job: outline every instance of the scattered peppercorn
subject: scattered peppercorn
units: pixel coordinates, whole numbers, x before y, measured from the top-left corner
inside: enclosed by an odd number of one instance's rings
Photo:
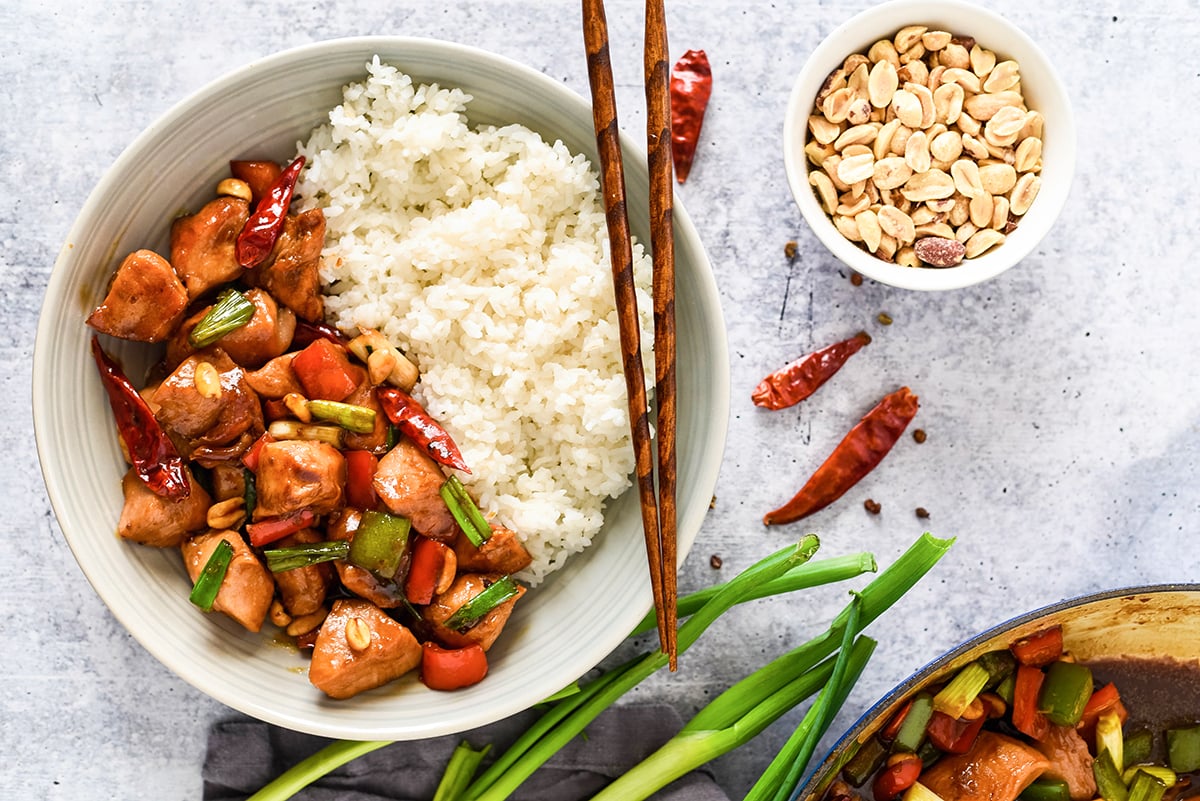
[[[915,511],[916,517],[922,519],[928,519],[930,516],[929,512],[923,507],[917,507]]]
[[[913,434],[913,438],[919,445],[925,442],[927,438],[926,432],[922,429],[919,428],[914,430]]]
[[[850,281],[853,286],[861,286],[863,282],[863,276],[856,272],[852,272],[850,276]]]
[[[870,513],[877,516],[881,511],[881,504],[869,498],[864,501],[864,508]]]
[[[888,314],[884,312],[880,312],[877,317],[879,323],[886,326],[893,324],[893,318]]]
[[[794,259],[798,251],[798,244],[794,241],[788,241],[785,245],[784,251],[785,255],[788,259]]]
[[[710,567],[713,569],[719,569],[723,566],[723,561],[721,557],[717,554],[713,554],[710,558]]]

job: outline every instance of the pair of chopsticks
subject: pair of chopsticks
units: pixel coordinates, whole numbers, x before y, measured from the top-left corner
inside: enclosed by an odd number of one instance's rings
[[[669,86],[670,74],[663,0],[646,0],[644,66],[647,109],[647,146],[649,166],[649,203],[653,265],[654,345],[656,374],[658,491],[656,495],[638,317],[615,94],[603,0],[582,0],[584,36],[609,240],[638,489],[660,644],[673,671],[677,667],[676,478],[675,429],[676,425],[675,332],[674,302],[675,282],[672,212],[673,188]]]

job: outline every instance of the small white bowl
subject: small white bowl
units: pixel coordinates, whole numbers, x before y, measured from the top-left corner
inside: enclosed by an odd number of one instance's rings
[[[813,52],[798,75],[789,98],[783,130],[785,170],[794,199],[816,235],[839,260],[866,277],[896,287],[919,290],[943,290],[961,288],[995,277],[1027,256],[1051,228],[1067,199],[1075,167],[1076,133],[1066,89],[1046,56],[1024,32],[996,13],[960,0],[893,0],[865,10],[833,30]],[[1022,89],[1029,107],[1042,113],[1045,118],[1042,181],[1038,196],[1018,226],[1001,245],[980,256],[950,268],[910,268],[880,260],[848,240],[833,225],[808,182],[809,164],[803,150],[808,136],[807,122],[826,77],[851,54],[863,52],[879,39],[891,39],[903,26],[922,25],[973,38],[982,46],[995,52],[998,58],[1011,58],[1019,63]]]
[[[198,208],[233,157],[290,159],[300,141],[342,100],[342,85],[366,76],[366,63],[376,55],[421,82],[461,88],[474,97],[467,111],[472,124],[522,123],[598,163],[589,101],[532,68],[474,48],[424,38],[378,37],[327,41],[270,56],[223,77],[181,102],[139,136],[107,172],[82,209],[51,273],[38,328],[33,365],[33,407],[36,439],[45,483],[63,533],[86,576],[115,616],[144,647],[181,678],[228,706],[279,726],[329,737],[364,740],[414,739],[467,730],[525,709],[580,677],[620,644],[652,605],[636,491],[611,502],[594,544],[540,584],[518,606],[493,651],[488,678],[473,687],[450,693],[428,690],[412,675],[344,701],[330,701],[309,683],[304,658],[263,634],[251,634],[221,615],[202,615],[187,600],[190,584],[177,549],[160,550],[121,541],[114,534],[122,503],[120,480],[125,470],[108,404],[89,351],[90,332],[83,322],[124,253],[145,246],[166,253],[170,220],[180,209]],[[674,216],[678,278],[678,522],[680,559],[686,554],[708,509],[722,456],[729,406],[728,346],[715,282],[696,229],[677,203]],[[649,241],[647,169],[642,147],[624,141],[631,229],[643,241]],[[113,340],[110,349],[133,376],[148,363],[147,347]]]

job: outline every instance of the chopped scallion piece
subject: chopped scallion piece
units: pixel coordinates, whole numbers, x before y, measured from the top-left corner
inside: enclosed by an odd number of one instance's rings
[[[352,539],[347,560],[386,579],[392,579],[398,574],[407,554],[407,546],[411,524],[408,519],[382,512],[371,510],[363,513],[361,522]]]
[[[189,596],[189,600],[198,607],[207,612],[211,610],[221,586],[233,556],[233,546],[226,540],[222,539],[218,543],[199,575]]]
[[[1128,801],[1128,790],[1123,781],[1119,767],[1114,762],[1112,751],[1103,748],[1092,763],[1093,771],[1097,786],[1098,795],[1106,801]]]
[[[479,547],[491,536],[491,527],[467,492],[458,476],[451,475],[440,489],[441,496],[458,524],[473,545]]]
[[[373,432],[375,424],[376,414],[375,410],[369,408],[346,403],[326,400],[309,400],[306,405],[310,413],[316,419],[332,422],[351,432],[362,434],[368,434]]]
[[[933,709],[956,719],[961,718],[967,708],[987,684],[991,677],[988,671],[976,661],[968,664],[943,688],[933,697]]]
[[[247,468],[243,468],[243,473],[244,485],[243,496],[246,521],[253,520],[253,514],[257,504],[256,477],[254,472]]]
[[[518,594],[520,588],[510,577],[504,576],[491,584],[481,592],[470,599],[451,615],[445,622],[446,627],[455,630],[465,630],[476,624],[485,616],[506,601]]]
[[[933,714],[933,698],[927,693],[922,692],[915,696],[893,742],[893,751],[917,753],[925,737],[926,728]]]
[[[1107,711],[1098,717],[1095,730],[1097,754],[1108,752],[1115,769],[1118,773],[1122,771],[1125,763],[1124,750],[1124,740],[1122,732],[1122,724],[1118,713],[1114,711]]]
[[[341,427],[333,425],[307,424],[292,420],[274,420],[268,428],[268,433],[277,440],[309,440],[323,442],[337,448],[342,448],[344,431]]]
[[[1146,771],[1137,770],[1129,787],[1129,801],[1162,801],[1167,786],[1155,776]]]
[[[323,542],[264,550],[263,554],[266,559],[268,568],[273,574],[330,561],[347,558],[350,550],[350,541],[327,541]]]
[[[1178,780],[1177,774],[1167,766],[1155,764],[1132,764],[1124,773],[1122,778],[1126,784],[1131,786],[1138,772],[1146,772],[1161,782],[1167,788],[1174,786]]]
[[[936,792],[917,781],[905,791],[902,797],[903,801],[944,801]]]
[[[248,323],[254,315],[256,307],[249,299],[235,290],[230,289],[220,294],[216,302],[189,334],[188,339],[190,346],[197,348],[204,348],[214,343],[224,336]]]
[[[1030,784],[1020,795],[1021,801],[1070,801],[1069,789],[1065,781],[1060,779],[1040,778]]]
[[[889,753],[887,747],[876,737],[872,737],[861,745],[857,751],[844,766],[842,774],[848,783],[855,787],[860,787],[882,766]]]
[[[1150,760],[1153,742],[1153,735],[1146,728],[1138,731],[1125,733],[1123,737],[1123,764],[1136,766]]]
[[[1011,651],[1004,649],[985,653],[979,657],[977,661],[988,673],[990,677],[984,689],[993,689],[1015,671],[1016,660]]]

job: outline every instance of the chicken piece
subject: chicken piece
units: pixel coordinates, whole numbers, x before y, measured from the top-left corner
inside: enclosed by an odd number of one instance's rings
[[[328,563],[319,563],[273,574],[283,605],[289,614],[296,617],[313,613],[322,607],[333,578],[333,567]],[[278,547],[283,547],[316,543],[323,541],[323,537],[314,529],[305,529],[278,541]]]
[[[260,368],[247,374],[247,382],[261,398],[276,400],[281,399],[291,392],[303,395],[304,391],[290,364],[296,355],[294,352],[284,354],[270,360]]]
[[[223,336],[215,342],[235,363],[249,369],[255,369],[284,353],[291,343],[296,323],[295,315],[291,310],[281,306],[266,292],[260,289],[250,289],[243,294],[255,307],[254,315],[247,323]],[[186,319],[168,343],[166,358],[169,364],[177,364],[197,350],[188,339],[195,327],[213,307],[207,306]]]
[[[186,540],[181,547],[188,575],[194,583],[221,540],[229,542],[233,548],[233,555],[213,605],[215,611],[223,612],[248,630],[254,632],[260,631],[274,597],[275,585],[271,574],[236,531],[208,531]]]
[[[154,390],[146,399],[156,408],[156,417],[176,442],[183,441],[185,455],[190,455],[199,446],[222,446],[237,442],[241,444],[253,441],[264,430],[259,399],[245,379],[245,372],[217,347],[185,358]],[[204,370],[202,363],[207,363],[216,368],[219,382],[219,392],[203,391],[196,384],[196,370]],[[228,457],[233,458],[245,451],[245,447]]]
[[[461,607],[501,577],[497,574],[481,574],[465,573],[459,575],[447,591],[436,595],[431,603],[422,610],[422,618],[431,625],[434,637],[447,647],[458,648],[474,643],[487,651],[495,642],[511,614],[516,602],[524,595],[525,588],[519,584],[517,594],[497,606],[472,627],[462,632],[444,626],[445,622]]]
[[[379,402],[373,387],[369,381],[365,370],[360,370],[362,378],[357,387],[343,402],[375,410],[374,428],[371,433],[363,434],[347,432],[344,442],[344,449],[349,450],[364,450],[379,454],[385,449],[389,422]]]
[[[1097,786],[1093,769],[1093,758],[1084,739],[1075,728],[1051,724],[1045,736],[1032,744],[1050,763],[1045,772],[1045,776],[1060,779],[1067,784],[1071,801],[1087,801],[1097,796]]]
[[[247,272],[247,280],[252,284],[263,288],[302,319],[311,322],[323,322],[324,310],[323,297],[320,290],[319,265],[325,234],[325,219],[321,209],[312,209],[286,218],[271,254],[263,264]]]
[[[237,239],[249,217],[249,204],[245,200],[228,196],[221,196],[209,202],[196,214],[177,218],[171,226],[171,262],[186,288],[189,299],[194,300],[217,286],[240,278],[244,270],[237,262],[235,250]]]
[[[493,525],[490,538],[477,548],[465,535],[459,535],[454,544],[459,569],[468,572],[498,573],[508,575],[524,570],[531,564],[532,558],[523,545],[516,533],[502,526]]]
[[[151,250],[139,250],[127,255],[117,270],[104,300],[88,317],[87,324],[99,332],[123,339],[147,342],[158,342],[169,338],[180,322],[188,303],[187,293],[170,263]]]
[[[253,514],[255,520],[285,516],[306,508],[319,515],[335,511],[343,505],[346,466],[344,457],[337,449],[326,443],[308,440],[284,440],[264,443],[260,453],[256,473],[257,504]]]
[[[920,781],[945,801],[1015,801],[1022,791],[1047,769],[1049,762],[1035,749],[1011,737],[984,730],[978,735],[971,749],[966,754],[945,756],[921,774]]]
[[[333,563],[342,586],[348,591],[384,609],[395,608],[405,605],[404,589],[396,583],[383,580],[370,571],[340,559]],[[332,540],[352,540],[354,533],[360,525],[362,514],[358,509],[346,508],[335,517],[327,527],[327,536]]]
[[[195,480],[190,470],[184,467],[190,489],[189,497],[180,501],[173,501],[157,495],[130,469],[122,479],[124,502],[117,529],[119,537],[154,547],[176,547],[191,533],[205,528],[207,512],[211,502],[209,494]]]
[[[383,685],[403,675],[418,666],[421,660],[421,647],[414,635],[405,627],[372,604],[363,600],[342,599],[335,602],[329,615],[322,624],[315,643],[309,673],[311,684],[332,698],[343,699]]]
[[[373,483],[376,493],[392,513],[409,519],[417,532],[427,537],[452,544],[460,529],[439,493],[440,488],[446,479],[438,464],[418,445],[410,440],[403,439],[380,460]]]

